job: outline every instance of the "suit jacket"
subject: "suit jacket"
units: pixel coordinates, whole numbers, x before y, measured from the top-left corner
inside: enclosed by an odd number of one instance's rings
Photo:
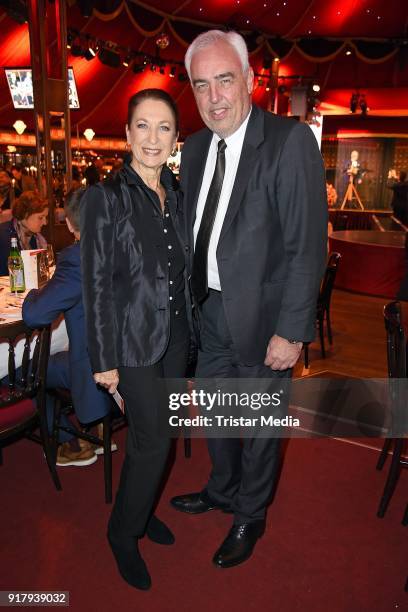
[[[112,405],[111,400],[108,393],[97,386],[93,378],[87,348],[84,311],[82,299],[82,294],[80,260],[80,245],[76,243],[66,248],[60,253],[54,275],[43,288],[30,290],[23,304],[23,318],[26,324],[31,327],[46,325],[54,321],[62,312],[64,314],[69,340],[69,359],[71,383],[70,388],[76,413],[80,421],[85,423],[102,418],[108,413]]]
[[[315,137],[309,127],[294,120],[273,115],[253,106],[246,132],[234,185],[217,248],[217,260],[225,312],[231,335],[243,363],[250,365],[263,362],[268,342],[273,333],[288,339],[307,342],[313,340],[315,333],[316,303],[327,254],[327,228],[328,216],[324,167]],[[196,208],[212,132],[206,128],[187,139],[183,148],[181,168],[181,186],[185,199],[185,207],[190,244],[193,245],[193,230]]]
[[[162,357],[168,345],[170,333],[169,276],[166,235],[163,231],[163,220],[158,197],[126,162],[124,166],[113,179],[91,186],[86,192],[86,201],[81,208],[81,257],[85,313],[87,322],[88,344],[93,372],[102,372],[123,366],[136,367],[152,365]],[[170,169],[165,166],[162,170],[161,181],[166,190],[166,200],[173,224],[184,254],[189,247],[185,244],[181,230],[184,222],[177,192],[178,185]],[[187,265],[185,275],[185,292],[187,300]]]

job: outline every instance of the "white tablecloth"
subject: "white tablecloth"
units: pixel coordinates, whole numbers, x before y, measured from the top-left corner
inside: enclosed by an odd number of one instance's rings
[[[21,307],[23,299],[22,297],[15,298],[14,295],[10,294],[8,277],[0,277],[0,325],[14,321],[21,320]],[[51,355],[64,350],[68,350],[69,344],[65,322],[62,314],[52,325],[51,344]],[[7,375],[8,359],[8,341],[0,339],[0,379]],[[15,350],[17,367],[21,365],[22,358],[24,347],[24,338],[17,341]],[[35,336],[31,343],[31,351],[34,351]]]

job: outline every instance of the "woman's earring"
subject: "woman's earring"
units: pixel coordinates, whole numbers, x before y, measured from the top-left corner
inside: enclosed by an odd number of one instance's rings
[[[175,145],[170,155],[173,157],[175,157],[176,156],[178,151],[177,149],[177,145]]]

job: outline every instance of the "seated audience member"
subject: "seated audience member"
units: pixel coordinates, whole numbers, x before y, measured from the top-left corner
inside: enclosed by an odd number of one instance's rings
[[[408,189],[407,172],[401,171],[398,178],[396,171],[393,169],[389,171],[387,183],[387,187],[393,191],[393,195],[391,205],[395,217],[404,224],[408,226]]]
[[[76,238],[76,242],[62,251],[59,255],[54,275],[42,289],[34,289],[28,293],[23,305],[23,319],[31,328],[52,323],[63,312],[69,339],[69,351],[64,351],[50,357],[47,378],[47,388],[63,387],[70,390],[76,415],[81,424],[86,424],[101,419],[111,410],[112,402],[109,393],[95,385],[87,350],[81,280],[79,230],[80,208],[85,188],[68,193],[64,204],[67,226]],[[102,449],[97,449],[96,454],[92,445],[60,430],[57,466],[85,466],[95,462]],[[47,402],[48,423],[51,428],[53,409],[53,400],[48,395]],[[61,425],[70,426],[69,418],[62,416]]]
[[[0,170],[0,212],[4,210],[10,209],[10,205],[11,199],[10,194],[11,184],[11,180],[9,174],[4,170]]]
[[[11,171],[12,176],[15,180],[15,184],[16,196],[17,198],[22,193],[26,191],[34,191],[36,188],[36,183],[35,179],[27,174],[23,169],[22,164],[17,164],[12,166]]]
[[[44,236],[40,232],[43,226],[47,224],[48,208],[48,202],[40,196],[38,192],[32,191],[27,191],[20,196],[13,204],[12,209],[12,219],[0,224],[0,276],[8,275],[8,270],[7,261],[10,250],[11,238],[16,237],[19,250],[30,249],[41,249],[47,247],[47,242]]]

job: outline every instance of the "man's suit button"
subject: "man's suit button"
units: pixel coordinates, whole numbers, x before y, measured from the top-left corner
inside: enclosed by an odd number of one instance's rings
[[[187,245],[185,245],[185,251],[188,252],[190,251],[190,247]]]

